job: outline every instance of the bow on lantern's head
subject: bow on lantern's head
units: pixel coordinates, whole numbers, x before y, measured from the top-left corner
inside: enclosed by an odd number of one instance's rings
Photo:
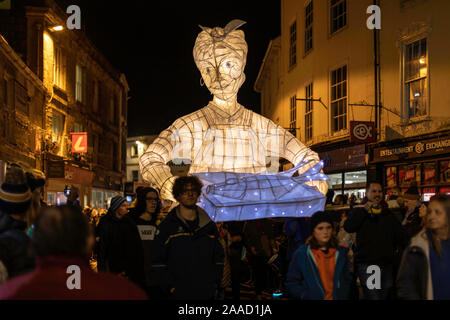
[[[247,22],[240,20],[232,20],[223,28],[218,27],[210,28],[199,26],[204,30],[198,34],[193,51],[194,60],[202,76],[204,82],[213,95],[222,100],[226,101],[234,97],[245,80],[245,76],[244,71],[248,49],[243,30],[235,30]]]

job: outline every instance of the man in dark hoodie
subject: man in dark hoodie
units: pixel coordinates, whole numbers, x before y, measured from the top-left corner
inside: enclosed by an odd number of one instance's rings
[[[196,176],[178,177],[173,184],[173,195],[180,205],[174,208],[160,225],[151,250],[151,264],[160,286],[170,299],[210,300],[214,298],[221,283],[224,263],[224,251],[219,241],[217,227],[204,210],[200,209],[196,204],[201,193],[202,182]]]
[[[110,207],[107,213],[100,221],[96,231],[96,249],[98,265],[98,270],[115,273],[127,278],[143,288],[145,281],[143,252],[141,239],[136,225],[132,219],[128,216],[128,204],[125,198],[121,196],[116,196],[111,199]]]
[[[26,183],[25,175],[23,171],[20,167],[13,165],[8,170],[5,176],[5,180],[0,189],[0,263],[3,274],[2,278],[12,278],[27,272],[34,268],[34,258],[31,252],[30,245],[30,240],[26,233],[27,224],[26,221],[26,214],[30,207],[32,196],[31,192]]]
[[[355,263],[355,269],[358,275],[364,294],[366,300],[383,300],[388,298],[391,289],[394,283],[394,267],[393,267],[398,250],[404,248],[407,244],[408,240],[406,235],[399,222],[389,210],[386,205],[382,205],[383,194],[381,184],[377,182],[367,182],[366,193],[367,201],[363,207],[356,207],[350,211],[347,219],[344,224],[344,230],[349,233],[356,232]],[[367,284],[368,278],[374,273],[367,268],[372,265],[379,266],[381,273],[381,289],[374,288],[370,289]]]

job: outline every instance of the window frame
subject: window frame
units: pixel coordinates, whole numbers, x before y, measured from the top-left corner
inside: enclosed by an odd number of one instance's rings
[[[313,101],[310,101],[306,100],[305,103],[305,141],[308,142],[312,140],[313,140]],[[305,88],[305,99],[313,99],[313,82],[310,82]]]
[[[407,122],[416,120],[420,120],[429,117],[430,113],[430,83],[429,79],[430,77],[429,54],[429,38],[428,34],[422,34],[415,37],[409,39],[402,44],[401,73],[402,107],[403,113]],[[420,67],[419,70],[419,76],[415,78],[411,79],[407,79],[408,67],[407,54],[408,47],[414,44],[414,43],[423,41],[425,39],[426,47],[425,59],[426,71],[426,76],[420,76]],[[410,101],[408,86],[412,83],[416,82],[424,80],[425,84],[426,92],[423,99],[425,100],[425,114],[421,115],[410,115]],[[421,49],[419,46],[419,51]],[[420,62],[421,57],[419,57]]]
[[[296,94],[294,94],[290,99],[290,109],[289,128],[290,132],[296,137],[297,137],[297,107]]]
[[[297,64],[297,21],[296,19],[290,24],[289,29],[289,70],[293,69]]]
[[[305,21],[304,42],[304,55],[306,55],[313,50],[313,27],[314,17],[313,19],[314,13],[313,0],[311,0],[306,4],[304,12],[305,14]],[[307,11],[310,6],[312,10],[308,13]],[[310,41],[310,46],[308,45],[309,43]],[[310,17],[310,20],[307,19]],[[307,22],[310,21],[310,23]]]
[[[66,90],[67,81],[67,56],[66,56],[64,51],[61,47],[55,46],[54,49],[54,72],[53,85],[60,89],[64,91]]]
[[[344,130],[348,130],[348,94],[349,90],[348,85],[349,81],[348,80],[348,64],[344,64],[330,71],[330,110],[331,126],[331,130],[332,134],[334,134]],[[338,82],[333,84],[333,73],[339,70],[345,68],[345,80]],[[333,100],[333,88],[336,87],[336,92],[340,86],[345,84],[345,95]],[[340,102],[345,100],[344,104],[344,108],[345,112],[334,117],[334,105]],[[343,123],[343,127],[336,128],[334,124],[335,118],[339,118],[344,117]],[[337,79],[337,74],[336,77]]]
[[[86,68],[80,65],[81,64],[76,64],[75,71],[75,100],[83,104],[86,102]]]
[[[328,12],[329,16],[329,21],[328,19],[329,27],[329,35],[331,36],[337,33],[345,28],[348,24],[348,19],[347,15],[348,9],[347,0],[331,0],[328,2],[329,10]],[[333,9],[334,7],[338,7],[341,3],[344,3],[345,8],[343,14],[336,17],[333,16]],[[333,29],[333,21],[338,19],[342,16],[343,17],[345,21],[343,25],[334,30]],[[332,3],[333,1],[337,1],[337,3],[333,4]]]

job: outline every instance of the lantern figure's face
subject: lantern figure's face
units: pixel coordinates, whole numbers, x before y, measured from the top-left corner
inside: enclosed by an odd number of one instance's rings
[[[227,33],[221,28],[205,28],[197,37],[193,52],[195,61],[197,66],[200,71],[205,84],[213,95],[222,100],[227,101],[235,97],[239,89],[245,80],[244,68],[246,63],[247,45],[244,34],[241,30],[235,30]]]
[[[245,65],[245,63],[241,57],[228,48],[219,47],[212,51],[211,56],[199,63],[199,67],[204,83],[212,94],[218,98],[226,101],[234,97],[245,80],[245,75],[243,72]]]

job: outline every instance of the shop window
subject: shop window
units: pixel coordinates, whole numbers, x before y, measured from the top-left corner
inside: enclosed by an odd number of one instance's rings
[[[342,188],[343,179],[342,178],[342,173],[338,173],[336,174],[328,174],[327,177],[329,178],[328,185],[329,183],[329,188],[335,190],[341,190]]]
[[[441,187],[439,191],[440,194],[445,194],[450,196],[450,187]]]
[[[422,200],[426,202],[430,201],[430,198],[436,194],[436,188],[423,188],[422,195]]]
[[[424,169],[423,184],[434,184],[436,179],[436,167],[435,163],[425,163],[424,165]]]
[[[386,184],[388,188],[393,187],[397,185],[397,168],[395,167],[390,167],[386,168]]]
[[[356,171],[354,172],[346,172],[345,175],[345,188],[355,188],[353,187],[360,188],[365,188],[367,180],[367,175],[366,171]]]
[[[440,181],[443,182],[450,182],[450,161],[441,161],[440,164]]]
[[[404,186],[408,186],[409,185],[414,181],[415,181],[419,184],[421,183],[420,174],[420,165],[408,165],[404,166],[401,166],[399,170],[399,181],[400,185]]]

